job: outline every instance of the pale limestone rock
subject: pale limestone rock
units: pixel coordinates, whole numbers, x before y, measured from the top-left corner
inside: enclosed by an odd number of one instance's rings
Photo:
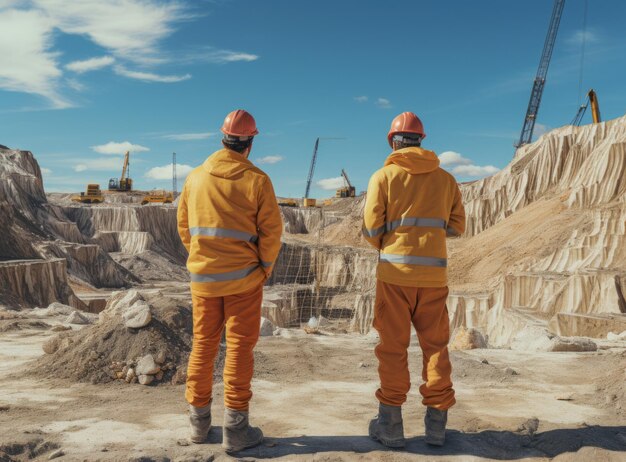
[[[90,324],[90,320],[85,316],[81,313],[77,311],[74,311],[66,318],[65,323],[69,324],[84,325]]]
[[[138,378],[138,382],[142,385],[148,385],[152,383],[154,379],[154,376],[152,375],[139,375]]]
[[[152,318],[150,305],[143,300],[138,300],[124,312],[122,316],[126,327],[138,329],[146,326],[150,323]]]
[[[487,343],[481,332],[474,328],[459,327],[453,332],[449,347],[450,350],[467,350],[483,348],[487,348]]]
[[[160,367],[156,363],[152,355],[148,354],[141,358],[138,362],[135,371],[136,374],[140,376],[143,375],[154,375],[160,371]]]

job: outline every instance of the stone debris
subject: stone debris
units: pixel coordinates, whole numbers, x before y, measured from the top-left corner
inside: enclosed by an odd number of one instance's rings
[[[138,376],[138,380],[139,384],[144,385],[150,385],[153,381],[155,377],[152,375],[143,375],[143,374]]]
[[[519,375],[517,371],[514,369],[510,367],[506,367],[504,371],[507,375],[516,376],[514,375]]]
[[[612,341],[626,341],[626,331],[624,331],[619,334],[616,334],[610,331],[607,335],[607,340]]]
[[[48,456],[48,460],[52,460],[63,456],[65,455],[65,452],[61,449],[57,449]]]
[[[532,437],[537,431],[539,427],[539,419],[535,417],[529,419],[522,424],[518,427],[517,431],[525,435]]]
[[[321,327],[325,327],[329,325],[330,321],[326,318],[325,317],[320,315],[321,316],[316,317],[314,316],[310,318],[307,324],[308,327],[312,329],[317,329]]]
[[[550,348],[546,351],[557,352],[595,352],[598,348],[597,344],[592,340],[587,338],[574,337],[568,338],[556,337],[552,340]]]
[[[86,325],[91,323],[91,321],[85,316],[81,313],[77,311],[74,311],[66,318],[65,323],[69,324],[82,325]]]
[[[487,343],[481,332],[474,328],[459,327],[453,332],[449,346],[449,350],[467,350],[483,348],[488,348]]]
[[[272,322],[268,319],[264,317],[261,318],[260,327],[260,336],[264,337],[265,336],[273,336],[274,330],[275,328]]]
[[[138,362],[136,368],[136,374],[140,376],[143,375],[155,375],[161,370],[154,360],[153,355],[149,354],[141,358]]]
[[[142,328],[146,326],[151,322],[152,318],[150,305],[143,300],[136,300],[122,315],[126,327],[136,329]]]

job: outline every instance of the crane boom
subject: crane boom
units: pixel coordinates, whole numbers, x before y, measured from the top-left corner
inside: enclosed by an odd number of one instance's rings
[[[565,2],[565,0],[555,0],[550,23],[548,30],[536,76],[534,81],[526,114],[519,140],[515,146],[518,147],[531,142],[535,124],[543,92],[545,86],[546,78],[560,23]]]
[[[316,140],[313,153],[306,185],[306,188],[304,198],[308,199],[309,197],[310,189],[313,176],[316,164],[319,142],[320,138],[318,137]]]

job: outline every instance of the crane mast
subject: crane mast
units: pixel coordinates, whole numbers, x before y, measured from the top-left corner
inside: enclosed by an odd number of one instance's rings
[[[306,185],[305,193],[304,198],[307,199],[309,198],[311,184],[313,177],[316,164],[318,148],[320,139],[319,136],[316,140],[313,153]]]
[[[546,80],[548,69],[556,40],[557,34],[563,11],[565,0],[555,0],[550,23],[539,65],[533,85],[527,110],[523,126],[519,140],[515,145],[517,147],[530,143],[532,139],[535,124]]]

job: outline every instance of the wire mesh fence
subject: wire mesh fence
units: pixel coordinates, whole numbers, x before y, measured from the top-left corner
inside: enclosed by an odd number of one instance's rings
[[[267,285],[263,310],[265,316],[281,327],[299,327],[316,317],[319,327],[327,323],[339,329],[363,331],[359,326],[359,313],[367,311],[373,297],[375,281],[376,252],[366,248],[336,244],[326,233],[327,227],[344,219],[339,213],[318,208],[285,208],[283,212],[286,232],[283,239],[283,245],[272,276]]]

